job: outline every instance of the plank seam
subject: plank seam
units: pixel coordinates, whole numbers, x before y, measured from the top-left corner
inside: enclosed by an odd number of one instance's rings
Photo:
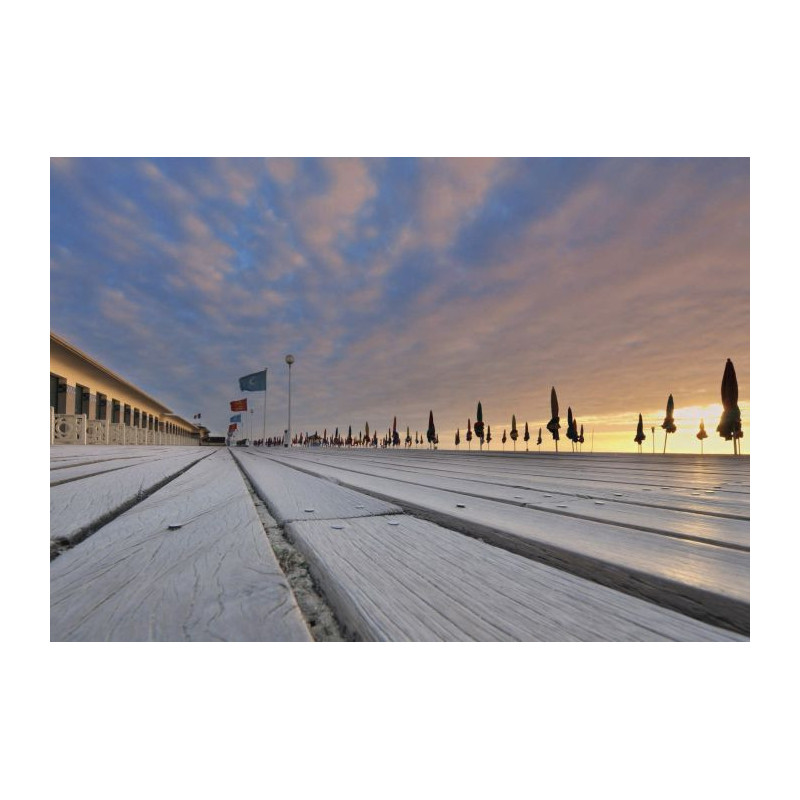
[[[237,459],[233,458],[251,498],[258,517],[264,530],[264,534],[289,585],[308,629],[315,641],[344,641],[349,640],[319,584],[314,578],[307,561],[302,554],[286,536],[285,527],[271,516],[264,501]]]
[[[68,538],[62,537],[51,539],[50,556],[51,562],[62,553],[72,549],[102,528],[183,474],[211,454],[206,454],[145,490],[139,490],[135,496],[129,500],[116,507],[90,524],[80,529],[73,535]]]
[[[374,490],[368,490],[341,480],[340,484],[382,500],[398,505],[409,515],[430,521],[441,526],[525,557],[606,586],[719,627],[749,636],[749,605],[729,599],[724,600],[705,590],[698,590],[696,598],[690,598],[683,593],[679,584],[663,578],[654,585],[648,576],[642,576],[634,570],[625,570],[614,564],[602,562],[593,558],[564,550],[552,544],[523,540],[511,534],[493,529],[481,523],[468,522],[443,512],[434,511]],[[315,473],[292,464],[292,467],[302,472]],[[289,467],[289,462],[280,462]]]

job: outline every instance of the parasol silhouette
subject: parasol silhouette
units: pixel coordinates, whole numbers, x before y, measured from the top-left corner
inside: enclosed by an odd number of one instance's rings
[[[474,426],[474,431],[475,435],[479,440],[481,450],[484,439],[484,427],[482,405],[479,400],[477,407],[477,411],[476,422]]]
[[[547,424],[547,428],[551,433],[555,442],[555,448],[558,453],[558,446],[559,434],[558,429],[560,428],[558,412],[559,412],[558,402],[556,392],[554,387],[551,387],[551,419]]]
[[[708,435],[705,429],[704,422],[701,418],[700,423],[699,430],[696,436],[700,441],[701,445],[701,456],[703,453],[703,441]]]
[[[724,370],[721,387],[721,396],[723,411],[717,431],[727,441],[733,440],[734,454],[738,454],[737,439],[742,438],[743,434],[741,426],[741,414],[738,404],[738,382],[732,361],[728,357]]]
[[[643,429],[643,422],[641,412],[639,416],[636,433],[634,440],[638,446],[638,450],[641,454],[642,450],[642,443],[646,438]]]
[[[566,436],[572,443],[572,450],[574,451],[578,436],[577,433],[575,420],[570,406],[568,409],[568,420]]]
[[[670,433],[674,433],[677,429],[674,420],[674,402],[672,394],[670,394],[667,401],[666,414],[664,421],[661,426],[665,431],[665,436],[663,453],[666,453],[667,435]]]

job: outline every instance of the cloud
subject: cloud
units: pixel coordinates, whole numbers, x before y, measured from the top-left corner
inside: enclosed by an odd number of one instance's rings
[[[52,167],[51,325],[66,336],[186,415],[202,411],[212,424],[224,426],[227,396],[237,391],[236,377],[268,365],[271,377],[268,417],[280,432],[286,404],[284,353],[294,352],[293,401],[298,427],[362,426],[365,419],[380,431],[396,413],[401,428],[423,429],[431,407],[442,431],[464,426],[480,398],[493,431],[515,415],[537,427],[548,419],[550,385],[583,421],[602,420],[613,430],[611,415],[662,407],[672,391],[679,406],[705,407],[717,401],[724,358],[735,360],[743,400],[749,400],[749,183],[744,162],[615,160],[547,165],[546,181],[539,161],[478,159],[366,160],[76,160],[67,172]],[[170,364],[179,363],[188,374],[178,387]]]
[[[508,163],[502,159],[490,158],[436,158],[421,160],[421,186],[417,216],[420,243],[429,248],[440,250],[448,247],[454,242],[457,232],[474,218],[475,213],[481,208],[489,191],[496,181],[507,175]]]
[[[358,223],[358,214],[367,202],[375,197],[377,189],[365,162],[360,159],[322,159],[321,164],[327,178],[327,185],[323,191],[314,193],[293,204],[294,219],[305,242],[321,263],[340,275],[347,271],[347,264],[341,253],[341,244],[352,237]]]
[[[291,183],[295,176],[296,172],[296,163],[294,159],[288,158],[271,158],[267,160],[267,168],[271,177],[280,184],[285,185]]]

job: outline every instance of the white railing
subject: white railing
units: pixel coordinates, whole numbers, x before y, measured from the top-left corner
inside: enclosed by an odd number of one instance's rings
[[[124,423],[110,423],[109,443],[112,444],[124,445],[126,442],[126,427]]]
[[[86,420],[86,444],[109,444],[109,423],[105,420]]]
[[[50,444],[91,444],[128,445],[170,445],[191,446],[199,444],[199,439],[184,433],[169,433],[131,426],[124,423],[114,423],[107,420],[89,420],[85,414],[57,414],[51,406],[50,411]]]
[[[50,416],[52,421],[51,428],[51,444],[87,444],[87,416],[83,414],[78,415],[54,414]]]

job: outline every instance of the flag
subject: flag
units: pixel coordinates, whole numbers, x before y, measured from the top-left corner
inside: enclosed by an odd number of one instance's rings
[[[230,402],[230,411],[247,411],[247,398],[239,400],[233,401]]]
[[[266,367],[263,371],[244,376],[239,379],[239,383],[240,391],[266,391],[267,368]]]
[[[241,418],[241,414],[238,414],[231,416],[229,421],[232,423],[239,423],[242,421]]]

